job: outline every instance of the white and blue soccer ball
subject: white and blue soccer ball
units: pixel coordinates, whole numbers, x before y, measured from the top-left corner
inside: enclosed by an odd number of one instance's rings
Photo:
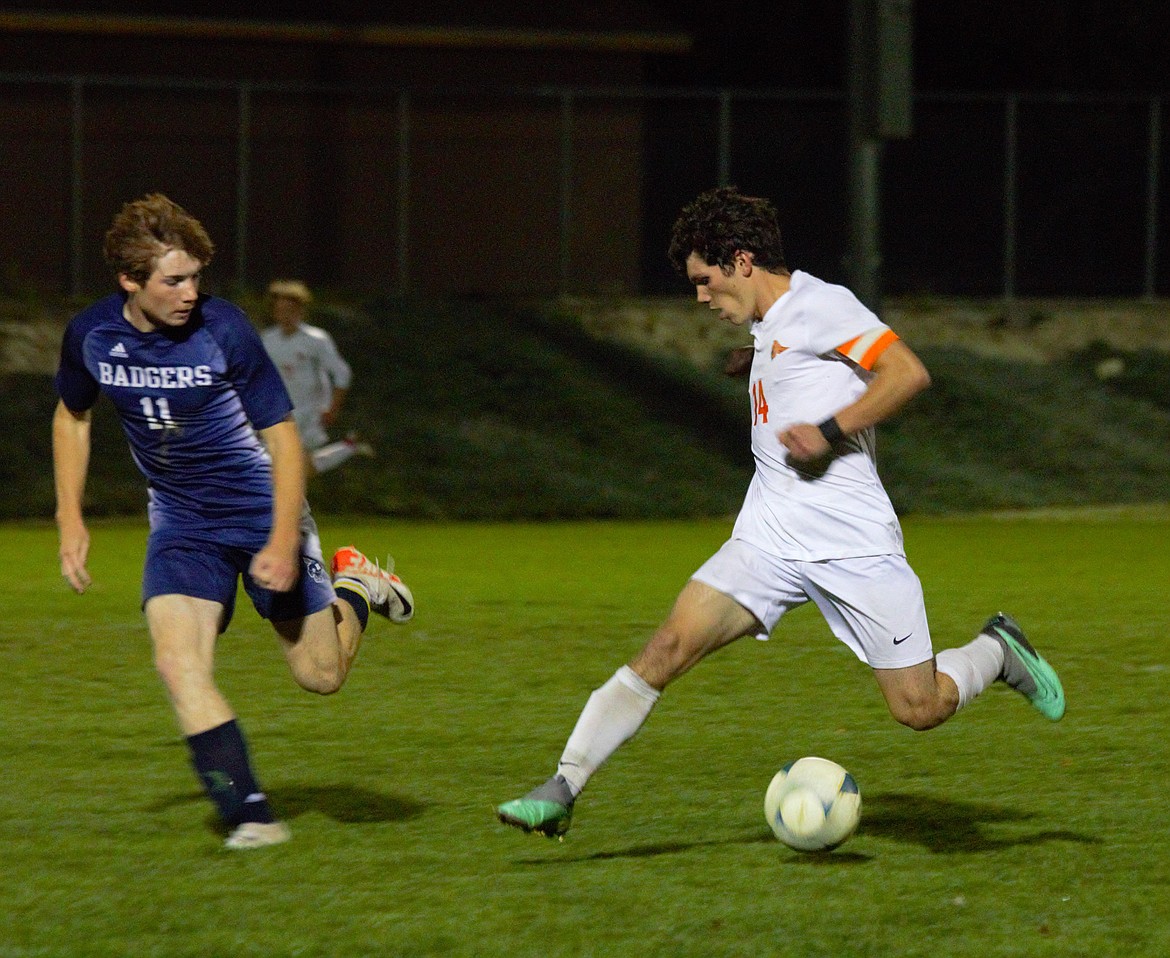
[[[804,757],[787,764],[773,777],[765,796],[765,814],[769,825],[780,840],[793,849],[810,852],[831,850],[844,842],[855,830],[860,820],[861,798],[857,783],[851,774],[835,762],[820,757]]]

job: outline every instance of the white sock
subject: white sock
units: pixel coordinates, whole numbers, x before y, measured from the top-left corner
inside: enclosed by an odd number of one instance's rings
[[[936,655],[936,668],[954,680],[959,692],[959,709],[963,708],[987,687],[999,678],[1004,666],[1004,656],[1002,647],[995,639],[981,634],[965,646],[943,650]]]
[[[313,466],[317,473],[324,472],[339,466],[354,456],[358,450],[355,443],[347,440],[343,440],[322,446],[312,453]]]
[[[628,666],[623,666],[606,683],[591,694],[566,745],[557,770],[567,781],[574,796],[581,792],[592,775],[620,746],[637,732],[661,695]]]

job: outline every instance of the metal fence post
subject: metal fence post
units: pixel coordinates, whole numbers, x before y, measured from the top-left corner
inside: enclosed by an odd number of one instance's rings
[[[1154,299],[1157,294],[1157,246],[1158,234],[1159,176],[1161,157],[1161,98],[1156,96],[1151,98],[1149,106],[1149,127],[1147,175],[1145,275],[1144,294],[1146,299]]]
[[[83,172],[84,122],[84,84],[82,79],[74,78],[71,83],[71,136],[70,223],[69,227],[70,241],[69,285],[72,296],[77,297],[82,296],[83,244],[83,223],[84,213],[83,202],[84,180]]]
[[[574,113],[573,93],[564,91],[561,96],[560,187],[559,238],[559,291],[562,296],[569,292],[569,279],[571,267],[572,189],[573,161],[573,135]]]
[[[248,210],[250,199],[249,165],[250,153],[250,134],[252,103],[251,85],[244,80],[238,88],[237,168],[236,213],[235,241],[236,245],[235,282],[241,290],[247,285]]]
[[[409,289],[409,249],[410,211],[409,198],[411,178],[410,159],[410,140],[411,102],[409,92],[401,91],[398,97],[398,156],[397,179],[397,287],[400,295],[406,295]]]
[[[731,96],[728,90],[725,88],[720,90],[718,101],[718,186],[723,187],[730,185],[731,172]]]
[[[1004,222],[1003,283],[1004,299],[1010,302],[1014,299],[1016,283],[1016,202],[1017,198],[1018,98],[1012,93],[1005,101],[1005,125]]]
[[[854,131],[850,136],[849,175],[849,221],[847,259],[850,287],[861,302],[876,312],[880,311],[881,301],[880,192],[880,179],[882,142]]]

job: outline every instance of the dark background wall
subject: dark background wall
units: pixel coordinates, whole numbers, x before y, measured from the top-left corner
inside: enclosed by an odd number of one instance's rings
[[[781,210],[791,262],[831,279],[844,279],[848,158],[845,89],[848,3],[598,4],[565,12],[526,2],[468,11],[458,4],[330,3],[316,5],[316,28],[298,36],[226,31],[232,24],[305,25],[299,4],[191,3],[179,29],[71,26],[20,23],[19,14],[41,14],[52,5],[15,2],[0,11],[0,153],[8,192],[0,217],[0,281],[9,288],[98,288],[108,281],[98,251],[101,234],[119,203],[149,190],[167,191],[202,218],[221,247],[213,278],[257,284],[278,273],[348,288],[497,295],[583,291],[662,292],[679,289],[662,253],[671,221],[682,203],[724,176],[749,191],[769,195]],[[1170,14],[1154,3],[1039,2],[1023,8],[994,0],[972,11],[967,4],[916,4],[914,134],[884,147],[881,231],[887,291],[997,296],[1004,289],[1008,202],[1015,204],[1013,275],[1020,295],[1134,295],[1170,287],[1170,270],[1149,253],[1166,231],[1170,180],[1159,99],[1170,67]],[[76,1],[73,14],[164,19],[149,3]],[[240,84],[247,84],[246,189],[241,193]],[[360,30],[409,29],[396,41]],[[1009,158],[1004,145],[1014,122],[1018,153]],[[1015,165],[1012,196],[1005,191],[1009,161]]]

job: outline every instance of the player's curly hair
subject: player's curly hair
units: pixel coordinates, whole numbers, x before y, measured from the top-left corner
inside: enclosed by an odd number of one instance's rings
[[[777,213],[772,203],[765,198],[744,196],[734,185],[707,191],[683,208],[673,227],[668,254],[671,264],[681,273],[685,273],[687,257],[694,251],[709,265],[717,265],[728,276],[733,271],[736,254],[741,251],[750,252],[757,267],[774,272],[787,272]]]
[[[115,217],[104,238],[103,253],[117,276],[124,274],[135,282],[146,283],[153,271],[158,259],[172,249],[181,249],[206,266],[210,262],[216,248],[201,223],[162,193],[153,193],[125,204]]]

